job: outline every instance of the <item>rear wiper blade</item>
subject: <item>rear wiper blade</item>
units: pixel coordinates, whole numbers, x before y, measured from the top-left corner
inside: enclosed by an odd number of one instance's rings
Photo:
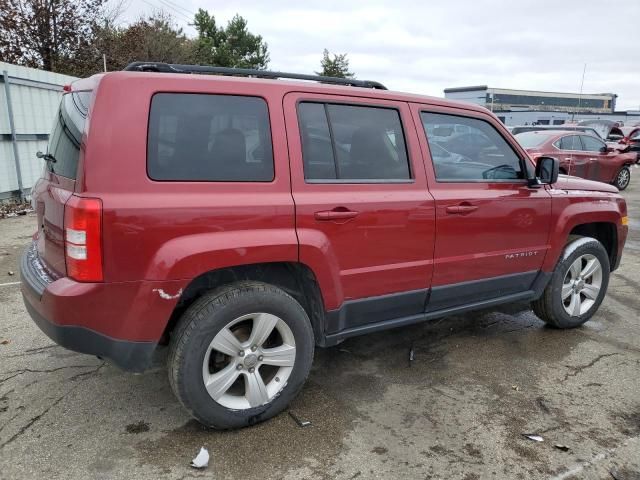
[[[37,157],[40,158],[44,159],[47,162],[56,163],[57,161],[55,157],[52,154],[48,153],[44,153],[40,151],[39,150],[36,154]]]

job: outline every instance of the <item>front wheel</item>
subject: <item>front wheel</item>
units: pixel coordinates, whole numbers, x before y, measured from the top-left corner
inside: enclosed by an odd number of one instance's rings
[[[532,302],[532,308],[535,314],[549,325],[558,328],[573,328],[581,325],[590,319],[598,309],[605,295],[608,286],[610,271],[610,266],[607,252],[599,241],[593,238],[585,237],[580,237],[566,246],[562,257],[555,269],[551,279],[540,298]]]
[[[169,375],[172,389],[185,408],[203,425],[220,429],[239,428],[261,422],[281,412],[300,391],[310,371],[314,350],[314,336],[308,316],[299,303],[284,291],[271,285],[257,282],[240,282],[211,292],[198,299],[184,314],[172,336],[169,359]]]
[[[614,185],[621,191],[626,189],[630,182],[631,173],[628,166],[624,166],[618,173],[614,181]]]

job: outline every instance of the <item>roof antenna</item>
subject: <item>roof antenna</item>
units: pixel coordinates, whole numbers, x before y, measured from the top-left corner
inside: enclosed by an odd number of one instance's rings
[[[578,101],[578,105],[576,110],[580,110],[578,109],[581,108],[581,99],[583,92],[584,81],[586,72],[587,64],[585,63],[584,65],[582,78],[581,83],[580,91]],[[575,115],[575,111],[572,117],[572,122],[574,121]]]

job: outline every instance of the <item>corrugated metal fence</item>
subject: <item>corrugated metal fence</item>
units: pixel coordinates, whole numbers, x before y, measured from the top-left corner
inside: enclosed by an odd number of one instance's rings
[[[63,90],[63,86],[72,82],[77,78],[55,73],[0,62],[0,200],[21,195],[28,196],[31,188],[42,172],[43,162],[35,156],[37,151],[46,151],[48,138]]]

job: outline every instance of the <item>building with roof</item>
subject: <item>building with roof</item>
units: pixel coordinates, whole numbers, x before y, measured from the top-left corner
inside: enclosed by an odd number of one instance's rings
[[[527,110],[550,111],[560,111],[572,113],[614,113],[617,95],[612,93],[592,94],[585,94],[550,92],[494,88],[485,85],[477,86],[450,88],[444,90],[445,98],[465,101],[482,105],[493,111],[518,111]]]
[[[615,111],[617,95],[613,93],[587,94],[552,92],[495,88],[483,85],[476,86],[448,88],[444,90],[445,98],[467,102],[482,106],[495,113],[502,122],[509,126],[534,124],[549,125],[561,125],[572,121],[603,119],[616,121],[628,125],[634,125],[640,122],[640,111]]]

